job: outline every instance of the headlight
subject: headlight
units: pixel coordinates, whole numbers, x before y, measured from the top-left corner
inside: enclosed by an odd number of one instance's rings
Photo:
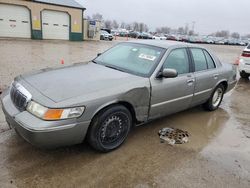
[[[27,111],[40,118],[46,120],[61,120],[65,119],[76,118],[80,117],[83,113],[86,107],[63,108],[65,109],[51,109],[43,106],[33,101],[30,101],[27,107]]]

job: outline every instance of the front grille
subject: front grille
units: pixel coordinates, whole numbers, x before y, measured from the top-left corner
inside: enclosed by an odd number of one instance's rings
[[[25,108],[27,104],[27,97],[20,91],[14,86],[12,86],[10,93],[11,99],[14,104],[18,109],[22,111],[26,109]]]

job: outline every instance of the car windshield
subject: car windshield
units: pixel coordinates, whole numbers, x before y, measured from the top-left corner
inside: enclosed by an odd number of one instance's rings
[[[248,44],[247,49],[250,49],[250,44]]]
[[[152,46],[148,45],[139,44],[131,43],[120,43],[99,56],[94,60],[94,62],[112,68],[125,72],[145,77],[149,77],[152,73],[166,50],[162,48]]]

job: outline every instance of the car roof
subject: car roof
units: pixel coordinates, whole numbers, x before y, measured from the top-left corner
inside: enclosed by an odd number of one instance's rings
[[[132,40],[125,43],[133,43],[149,45],[153,46],[167,49],[171,47],[191,47],[204,48],[204,47],[197,45],[187,43],[183,42],[172,41],[164,40]]]

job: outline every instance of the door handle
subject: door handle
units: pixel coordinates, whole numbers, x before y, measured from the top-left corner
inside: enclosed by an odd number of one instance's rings
[[[195,79],[191,79],[187,80],[187,83],[190,84],[194,83]]]
[[[218,79],[219,74],[215,74],[213,75],[214,79]]]

